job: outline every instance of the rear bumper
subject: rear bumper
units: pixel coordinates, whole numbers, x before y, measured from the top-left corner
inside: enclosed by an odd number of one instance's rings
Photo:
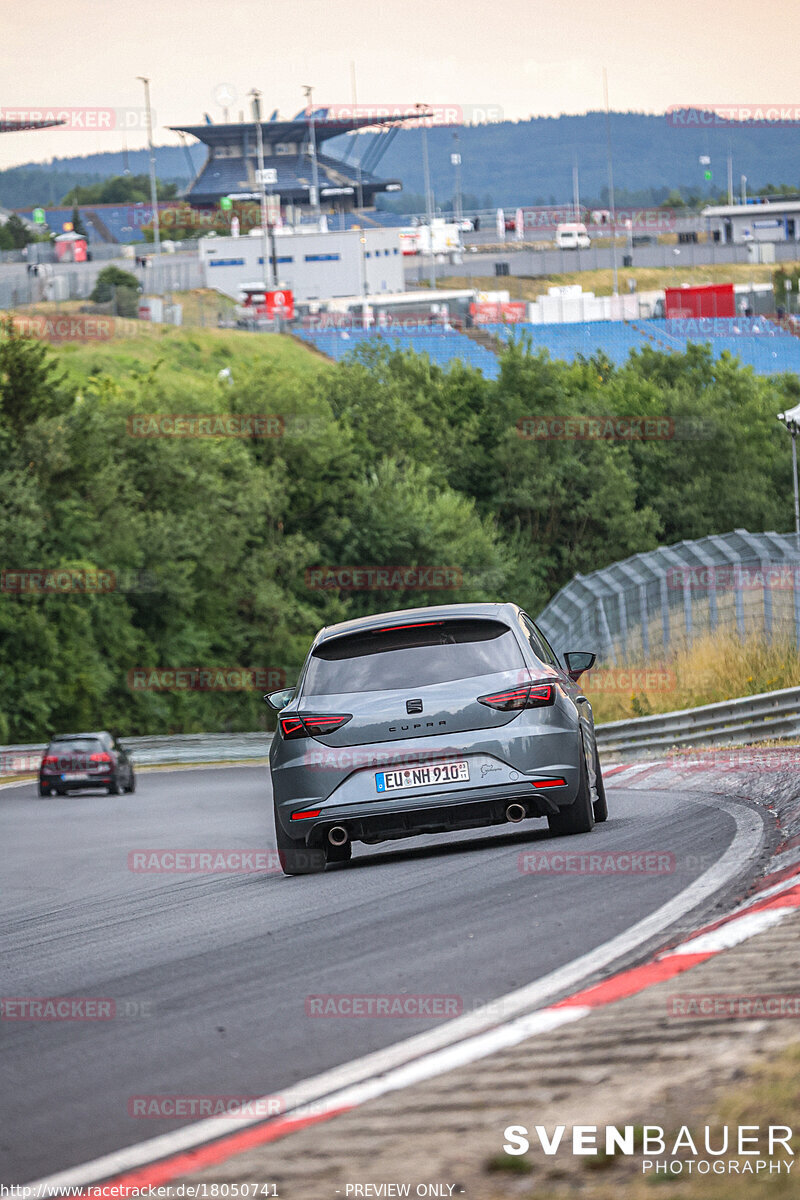
[[[41,786],[50,788],[59,792],[65,792],[91,789],[106,788],[119,782],[117,774],[113,774],[102,777],[93,777],[82,780],[73,780],[65,781],[61,779],[60,775],[40,775],[39,780]]]
[[[439,793],[428,793],[415,797],[408,795],[392,800],[379,799],[346,805],[326,805],[315,818],[291,821],[291,811],[285,808],[281,815],[284,828],[294,838],[304,838],[308,846],[319,845],[326,840],[328,830],[334,825],[346,828],[351,841],[394,839],[464,829],[485,827],[507,823],[506,808],[511,803],[522,805],[528,819],[555,813],[574,799],[574,789],[569,784],[537,791],[529,780],[495,787],[468,788]],[[297,812],[308,806],[292,805]]]

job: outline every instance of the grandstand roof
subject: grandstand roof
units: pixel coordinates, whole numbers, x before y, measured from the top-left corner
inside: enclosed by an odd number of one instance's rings
[[[314,114],[314,130],[317,143],[358,129],[396,124],[399,117],[377,118],[373,116],[350,118],[333,118],[326,115],[326,109]],[[239,122],[235,123],[215,124],[204,123],[198,125],[169,127],[172,131],[185,133],[210,146],[229,143],[233,138],[247,134],[256,135],[256,122]],[[303,114],[291,120],[285,121],[278,120],[261,122],[262,137],[265,147],[276,143],[298,141],[306,137],[311,125],[310,117]]]
[[[0,133],[29,131],[62,125],[67,122],[63,119],[22,119],[18,120],[4,119],[0,119]]]

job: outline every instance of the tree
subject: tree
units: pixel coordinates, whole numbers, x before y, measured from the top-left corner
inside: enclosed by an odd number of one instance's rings
[[[12,213],[6,222],[0,228],[0,249],[21,249],[36,239],[26,225],[16,213]]]
[[[30,423],[43,416],[50,416],[64,410],[69,402],[64,386],[64,377],[58,367],[56,357],[46,344],[20,331],[10,317],[0,323],[0,434],[4,429],[19,438]]]
[[[76,204],[85,205],[91,204],[150,203],[150,181],[146,174],[133,176],[116,176],[85,186],[75,186],[61,199],[64,205]],[[167,200],[175,198],[177,191],[177,184],[157,180],[156,187],[158,200]]]
[[[74,232],[80,234],[81,236],[88,237],[88,232],[85,226],[78,207],[76,204],[73,208],[71,220]]]
[[[114,302],[117,315],[125,317],[136,317],[138,310],[139,283],[134,275],[110,264],[99,273],[89,299],[96,304]]]

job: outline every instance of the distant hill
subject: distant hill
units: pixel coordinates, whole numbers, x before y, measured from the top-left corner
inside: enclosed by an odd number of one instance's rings
[[[137,151],[100,153],[82,157],[56,158],[47,163],[31,163],[0,171],[0,207],[23,208],[39,205],[46,207],[56,205],[74,186],[87,186],[109,177],[122,174],[126,169],[133,175],[146,174],[149,170],[149,156],[147,150]],[[182,147],[161,147],[156,149],[156,167],[159,178],[166,182],[175,182],[181,188],[186,186],[205,160],[206,148],[199,144],[188,148],[194,170],[190,170],[186,153]]]
[[[442,127],[427,131],[432,184],[438,202],[451,199],[455,182],[449,154],[457,147],[452,134],[458,132],[463,191],[482,198],[488,195],[498,205],[563,203],[572,199],[573,160],[578,159],[581,199],[601,200],[608,186],[607,147],[605,113],[595,112],[580,115],[450,129]],[[727,159],[729,138],[732,147],[735,192],[739,192],[740,174],[746,174],[750,191],[771,183],[800,184],[800,141],[797,128],[767,129],[740,126],[729,129],[674,128],[665,117],[633,113],[612,113],[610,121],[615,189],[630,193],[661,193],[650,200],[661,200],[672,187],[702,195],[717,194],[727,188]],[[424,193],[420,130],[401,130],[376,168],[379,175],[401,178],[407,192]],[[699,157],[711,157],[712,184],[705,183]],[[336,139],[337,149],[348,139]]]
[[[608,183],[605,114],[593,113],[475,126],[431,128],[428,132],[432,184],[438,204],[451,200],[455,181],[449,155],[456,147],[453,135],[458,134],[458,149],[462,156],[462,190],[485,204],[504,205],[564,202],[572,198],[572,170],[575,156],[579,166],[581,199],[602,201]],[[705,195],[726,189],[728,144],[732,147],[735,189],[738,195],[740,175],[745,174],[751,191],[770,183],[800,185],[800,140],[794,127],[768,129],[743,126],[721,128],[675,127],[665,116],[614,112],[610,117],[615,185],[629,202],[659,202],[672,187]],[[126,156],[118,152],[54,160],[47,164],[28,164],[0,172],[0,206],[10,208],[52,204],[73,187],[123,172]],[[381,176],[402,179],[406,193],[423,193],[421,130],[401,130],[393,139],[375,172]],[[190,167],[183,147],[160,147],[155,151],[158,177],[185,186],[190,180]],[[127,153],[127,168],[136,175],[149,169],[145,150]],[[351,147],[352,137],[342,137],[327,143],[327,148],[343,156]],[[195,173],[205,159],[205,146],[192,145],[188,151]],[[704,182],[700,155],[711,156],[712,183]]]

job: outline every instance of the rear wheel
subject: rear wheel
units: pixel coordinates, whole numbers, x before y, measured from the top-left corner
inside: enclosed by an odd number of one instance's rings
[[[108,794],[116,796],[120,795],[122,790],[116,780],[113,780],[108,787]]]
[[[601,823],[607,821],[608,811],[606,795],[597,749],[595,745],[594,759],[597,799],[594,801],[593,808],[594,819],[595,823]]]
[[[580,734],[580,775],[577,795],[572,804],[547,818],[550,832],[557,835],[567,835],[591,832],[594,824],[593,804],[592,800],[582,734]]]
[[[44,785],[40,782],[38,785],[38,793],[39,797],[49,797],[51,794],[51,787]]]
[[[285,874],[290,876],[311,874],[323,872],[329,857],[325,847],[308,847],[303,839],[294,839],[285,834],[280,824],[276,811],[274,817],[276,844],[282,869]],[[331,847],[330,849],[344,849]]]
[[[135,793],[136,789],[136,782],[135,775],[133,771],[131,771],[130,781],[129,786],[125,788],[125,791],[130,794]]]

